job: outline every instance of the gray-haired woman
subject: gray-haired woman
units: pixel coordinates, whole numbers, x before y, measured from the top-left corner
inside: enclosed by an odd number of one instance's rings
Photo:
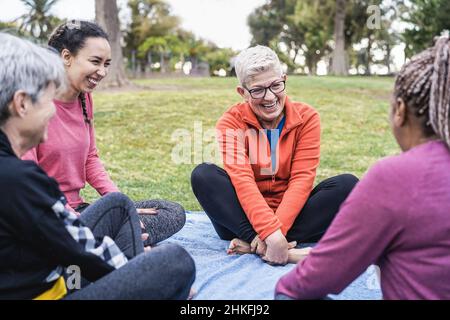
[[[86,225],[65,208],[65,199],[56,182],[33,162],[19,160],[23,154],[46,139],[48,123],[55,112],[53,100],[56,93],[64,84],[65,73],[61,58],[48,50],[12,36],[0,33],[0,193],[1,200],[0,213],[0,299],[186,299],[194,279],[195,267],[192,259],[184,249],[174,245],[162,245],[148,253],[144,253],[139,220],[134,204],[125,196],[119,193],[111,193],[87,209],[85,214],[91,218]],[[79,290],[69,292],[63,276],[65,268],[70,266],[79,271],[79,276],[88,280],[91,284]]]
[[[269,263],[277,264],[296,263],[310,251],[293,248],[295,244],[316,242],[323,236],[340,207],[359,179],[351,174],[344,174],[329,178],[313,187],[320,158],[321,125],[318,112],[307,104],[291,100],[286,93],[287,76],[283,72],[279,58],[273,50],[264,46],[255,46],[242,51],[236,59],[236,72],[239,83],[236,91],[245,101],[232,106],[217,122],[219,149],[223,157],[223,169],[207,163],[197,166],[192,173],[191,182],[194,193],[211,220],[219,236],[225,240],[231,240],[228,253],[256,253]]]

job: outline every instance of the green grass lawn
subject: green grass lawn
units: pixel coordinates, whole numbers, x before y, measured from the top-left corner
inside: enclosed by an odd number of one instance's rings
[[[101,157],[108,171],[121,190],[133,199],[164,198],[179,202],[188,210],[199,210],[200,208],[191,190],[190,183],[190,174],[196,164],[174,164],[171,155],[176,142],[171,139],[173,133],[178,129],[186,129],[193,133],[195,120],[203,123],[203,130],[213,129],[218,118],[232,105],[242,100],[235,91],[236,78],[181,78],[179,79],[157,79],[136,81],[148,89],[125,92],[98,92],[94,94],[97,141]],[[400,152],[391,134],[388,121],[388,115],[390,96],[393,85],[393,78],[376,78],[294,77],[288,78],[287,90],[290,97],[294,100],[305,102],[316,108],[321,115],[322,129],[322,155],[316,183],[328,177],[338,174],[348,172],[361,177],[370,166],[379,158]],[[83,193],[88,201],[92,201],[99,196],[90,188],[86,188]]]

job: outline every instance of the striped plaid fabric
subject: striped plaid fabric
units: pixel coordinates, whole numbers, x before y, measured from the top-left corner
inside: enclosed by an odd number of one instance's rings
[[[82,244],[85,249],[85,251],[93,254],[99,257],[111,266],[117,269],[125,265],[129,261],[121,251],[114,241],[109,236],[104,236],[103,239],[99,239],[94,236],[91,230],[82,223],[75,214],[66,209],[64,204],[66,199],[62,198],[55,203],[52,208],[55,213],[64,223],[66,229],[70,234],[78,243]],[[47,279],[47,282],[51,282],[55,281],[63,274],[64,268],[59,266],[51,273]]]

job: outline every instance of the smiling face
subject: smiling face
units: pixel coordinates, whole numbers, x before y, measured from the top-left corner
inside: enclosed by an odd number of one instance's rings
[[[104,77],[106,77],[111,61],[111,48],[108,41],[105,39],[100,37],[96,38],[91,37],[86,39],[84,46],[74,55],[67,50],[66,49],[62,51],[61,55],[65,63],[70,85],[77,92],[85,92],[89,93],[93,91]]]
[[[253,98],[249,91],[254,92],[255,89],[262,89],[286,80],[286,75],[281,76],[275,71],[270,69],[260,73],[252,77],[250,81],[246,84],[246,88],[242,87],[237,88],[238,93],[249,103],[250,107],[260,122],[263,127],[269,129],[276,126],[276,124],[283,114],[286,98],[286,94],[285,90],[278,93],[273,93],[271,90],[267,89],[264,98]]]
[[[53,100],[56,93],[56,88],[54,83],[51,83],[41,94],[36,102],[33,104],[30,98],[24,99],[25,111],[23,117],[23,135],[27,140],[29,145],[33,147],[47,140],[48,133],[48,126],[50,119],[55,115],[55,106]]]

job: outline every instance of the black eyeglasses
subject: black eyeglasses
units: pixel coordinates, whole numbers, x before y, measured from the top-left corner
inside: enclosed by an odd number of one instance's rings
[[[287,81],[283,80],[285,81],[278,81],[274,82],[270,85],[271,86],[252,89],[248,89],[244,87],[250,94],[253,99],[264,99],[267,93],[267,90],[270,90],[273,94],[277,94],[283,92],[285,89],[285,82]]]

